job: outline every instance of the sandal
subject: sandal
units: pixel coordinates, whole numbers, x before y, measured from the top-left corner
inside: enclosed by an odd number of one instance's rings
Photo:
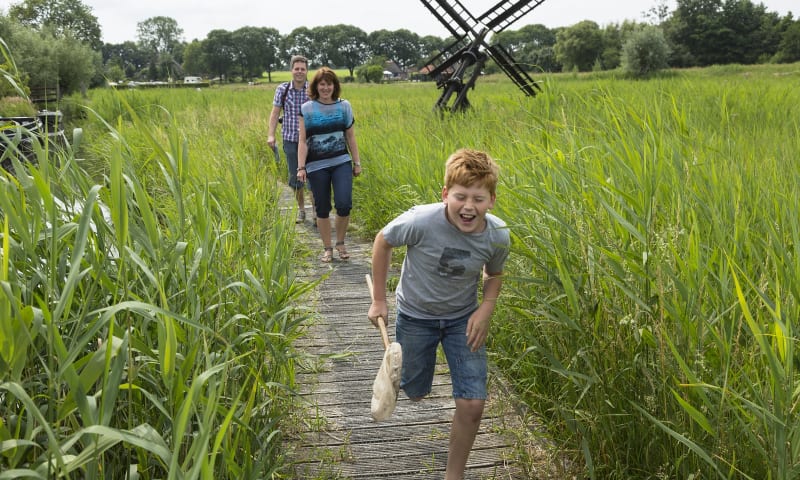
[[[333,255],[332,251],[333,251],[332,247],[326,247],[325,246],[323,255],[321,257],[321,262],[326,263],[331,263]]]
[[[347,251],[344,244],[344,240],[336,243],[336,248],[338,255],[341,260],[346,260],[350,258],[350,254]]]
[[[298,224],[304,223],[304,222],[306,218],[306,212],[303,210],[299,210],[297,215],[296,222]]]

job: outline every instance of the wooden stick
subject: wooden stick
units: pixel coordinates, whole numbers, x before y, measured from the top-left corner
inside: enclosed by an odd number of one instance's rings
[[[379,315],[378,319],[378,325],[380,329],[383,342],[385,349],[389,348],[390,343],[387,330],[385,321],[383,317]]]
[[[387,330],[386,320],[380,315],[377,320],[379,329],[380,329],[385,350],[389,347],[390,343]],[[374,300],[373,293],[373,286],[370,274],[365,275],[371,298]]]

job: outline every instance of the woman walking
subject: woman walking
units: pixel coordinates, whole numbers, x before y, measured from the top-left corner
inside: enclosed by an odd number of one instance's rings
[[[322,67],[315,74],[308,87],[309,100],[301,106],[299,119],[298,166],[297,178],[301,181],[308,179],[313,196],[318,228],[324,249],[321,261],[329,264],[333,259],[332,228],[329,218],[332,208],[336,209],[335,227],[336,235],[335,247],[341,260],[349,259],[349,254],[345,245],[345,237],[352,205],[352,193],[353,177],[361,174],[361,164],[355,135],[353,111],[349,102],[340,98],[341,85],[334,71],[327,67]],[[333,194],[333,206],[330,200]]]

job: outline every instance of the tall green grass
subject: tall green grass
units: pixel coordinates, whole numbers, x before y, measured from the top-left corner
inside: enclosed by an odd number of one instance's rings
[[[440,119],[428,111],[435,98],[402,90],[399,102],[364,97],[355,112],[368,119],[370,134],[361,146],[366,168],[357,200],[378,207],[356,211],[372,234],[390,217],[416,201],[438,201],[445,156],[460,145],[486,149],[499,159],[503,172],[496,213],[508,221],[515,241],[506,281],[503,311],[496,316],[491,345],[497,359],[563,452],[573,452],[591,478],[799,478],[800,455],[797,424],[798,384],[795,322],[798,317],[798,162],[800,148],[797,74],[775,75],[757,70],[752,75],[736,70],[730,76],[691,71],[647,82],[561,76],[546,78],[545,93],[528,102],[501,84],[481,83],[471,96],[475,109],[462,117]],[[377,164],[370,176],[370,158]]]
[[[291,346],[309,312],[298,304],[312,285],[299,282],[294,275],[294,224],[279,211],[274,165],[265,162],[249,135],[257,128],[232,129],[228,122],[245,121],[199,101],[197,114],[206,128],[194,130],[154,100],[112,95],[97,102],[92,122],[84,133],[86,151],[46,144],[37,150],[34,164],[13,159],[16,173],[4,172],[0,180],[0,208],[3,222],[0,315],[0,478],[279,478],[287,469],[281,428],[293,406],[294,356]]]
[[[544,93],[527,100],[502,77],[482,77],[470,95],[473,108],[461,116],[440,115],[432,110],[439,93],[432,84],[343,85],[343,96],[353,103],[364,174],[355,180],[354,232],[370,239],[389,219],[416,203],[439,201],[445,158],[460,146],[487,149],[502,166],[496,213],[508,222],[514,241],[500,307],[493,321],[489,350],[558,449],[588,478],[713,478],[792,479],[800,477],[796,319],[800,294],[797,215],[800,147],[800,95],[796,65],[682,71],[644,82],[615,78],[613,74],[542,76]],[[94,93],[89,103],[98,120],[85,125],[84,156],[69,153],[55,165],[42,160],[24,183],[7,176],[4,184],[3,311],[16,319],[2,357],[10,366],[3,373],[3,457],[10,471],[79,470],[81,478],[135,467],[142,478],[196,476],[223,478],[282,476],[278,438],[292,380],[291,341],[305,313],[292,307],[306,287],[294,281],[294,229],[277,207],[277,179],[285,175],[264,144],[273,87],[258,86]]]

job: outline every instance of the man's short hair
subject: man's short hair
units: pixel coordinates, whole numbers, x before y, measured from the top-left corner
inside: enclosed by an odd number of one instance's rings
[[[293,68],[294,64],[300,62],[304,63],[307,67],[308,66],[308,62],[307,58],[301,55],[294,55],[291,57],[290,64],[290,68]]]

